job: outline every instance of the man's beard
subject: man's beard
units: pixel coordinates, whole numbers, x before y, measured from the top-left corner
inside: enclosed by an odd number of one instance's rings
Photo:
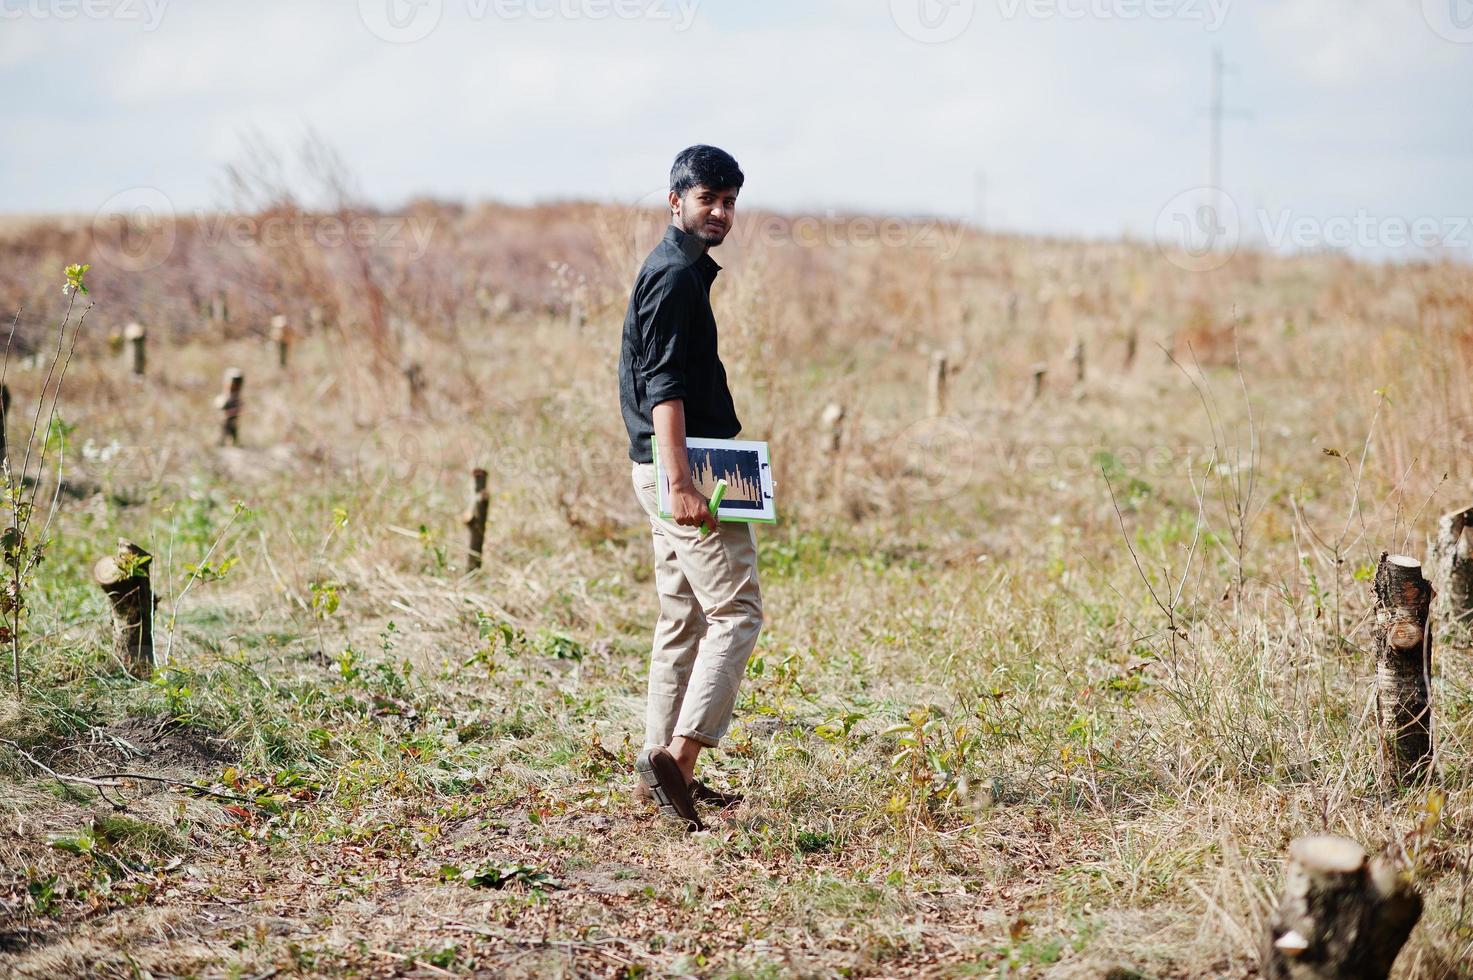
[[[723,242],[727,232],[723,230],[718,237],[706,230],[704,219],[694,227],[689,225],[684,215],[681,215],[681,228],[686,234],[696,238],[708,247],[714,247],[719,245]]]

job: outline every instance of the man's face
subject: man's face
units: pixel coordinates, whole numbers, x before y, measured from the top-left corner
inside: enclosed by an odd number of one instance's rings
[[[698,184],[686,191],[684,195],[668,194],[675,221],[685,233],[696,237],[709,248],[720,245],[732,227],[738,191],[734,188],[714,190]]]

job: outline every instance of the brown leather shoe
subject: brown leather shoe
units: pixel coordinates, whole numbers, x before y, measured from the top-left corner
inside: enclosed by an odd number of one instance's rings
[[[710,805],[723,809],[737,804],[744,798],[742,794],[724,792],[711,787],[698,779],[692,781],[687,788],[694,803]],[[631,791],[632,798],[637,803],[656,805],[649,787],[641,780],[636,780]]]
[[[725,792],[711,788],[701,780],[697,779],[691,782],[689,789],[692,799],[696,802],[710,805],[723,809],[739,803],[743,798],[742,794]]]
[[[666,748],[656,747],[643,751],[636,760],[636,770],[649,792],[652,799],[659,804],[662,813],[684,820],[690,830],[705,830],[704,826],[697,813],[687,784],[677,762]]]

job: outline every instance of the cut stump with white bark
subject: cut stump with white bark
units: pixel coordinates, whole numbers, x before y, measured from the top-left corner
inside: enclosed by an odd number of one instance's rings
[[[487,490],[487,470],[476,467],[473,471],[473,498],[467,510],[462,516],[462,523],[468,528],[468,570],[476,570],[482,566],[484,538],[489,508],[489,494]]]
[[[1373,582],[1376,597],[1374,635],[1377,653],[1376,694],[1382,748],[1389,776],[1400,785],[1425,775],[1432,756],[1432,724],[1428,685],[1431,671],[1432,637],[1428,621],[1433,586],[1423,577],[1421,563],[1413,557],[1382,553]]]
[[[155,665],[152,628],[154,606],[149,573],[150,555],[131,541],[119,537],[116,554],[100,559],[94,566],[94,578],[109,600],[112,619],[112,645],[115,657],[132,676],[144,679],[151,677]]]
[[[219,444],[239,445],[239,420],[243,405],[242,393],[243,383],[243,372],[236,368],[228,368],[224,375],[224,390],[215,400],[215,406],[221,413],[221,432]]]
[[[1407,876],[1384,856],[1368,862],[1365,850],[1355,840],[1335,834],[1301,837],[1290,843],[1289,861],[1279,902],[1271,917],[1262,952],[1263,975],[1271,980],[1384,980],[1422,912],[1422,898]]]
[[[1433,578],[1437,592],[1437,611],[1448,622],[1465,625],[1473,625],[1473,506],[1444,514],[1439,520],[1432,549],[1433,561]]]
[[[944,352],[937,351],[932,355],[928,376],[928,416],[934,418],[945,414],[947,403],[947,387],[948,359]]]
[[[143,377],[146,372],[146,344],[147,332],[145,327],[137,322],[131,322],[126,325],[123,336],[129,347],[130,353],[131,374],[136,377]]]

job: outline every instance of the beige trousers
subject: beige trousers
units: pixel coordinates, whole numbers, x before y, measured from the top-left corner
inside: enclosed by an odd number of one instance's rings
[[[716,746],[729,727],[739,686],[762,625],[762,608],[753,525],[743,522],[722,522],[718,531],[700,538],[699,528],[682,526],[658,515],[654,464],[633,463],[632,479],[638,498],[649,519],[652,532],[655,584],[659,602],[659,617],[655,627],[648,684],[645,747],[668,746],[674,736],[685,737],[707,746]]]

